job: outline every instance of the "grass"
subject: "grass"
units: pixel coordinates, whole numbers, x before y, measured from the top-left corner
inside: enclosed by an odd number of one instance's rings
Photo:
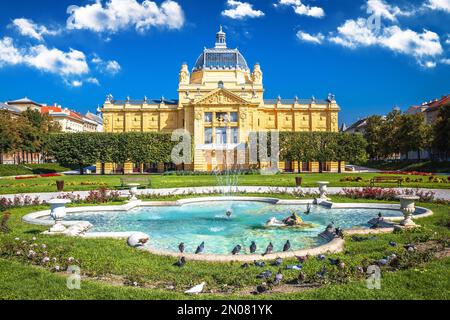
[[[375,161],[367,163],[365,166],[372,168],[383,170],[394,171],[400,170],[403,171],[409,171],[441,173],[450,173],[450,161],[439,162],[431,161],[408,161]]]
[[[58,173],[72,170],[71,168],[65,167],[55,163],[47,163],[45,164],[37,164],[15,165],[6,165],[4,164],[0,165],[0,177],[27,175],[39,174]]]
[[[267,269],[277,272],[276,267],[242,269],[239,263],[225,263],[189,262],[182,270],[172,266],[174,259],[154,255],[128,248],[123,240],[102,240],[44,236],[40,234],[45,228],[21,223],[22,216],[30,212],[43,209],[43,206],[16,209],[12,210],[12,215],[9,225],[12,230],[10,234],[0,234],[0,249],[14,242],[15,237],[30,240],[35,235],[38,244],[46,243],[50,255],[62,252],[65,257],[72,256],[80,260],[83,275],[82,290],[71,291],[66,288],[66,281],[62,274],[55,274],[41,267],[32,266],[28,261],[0,252],[0,299],[188,299],[182,292],[191,286],[206,280],[209,293],[196,298],[203,299],[379,299],[450,299],[450,259],[433,259],[428,262],[421,262],[397,272],[382,271],[382,290],[370,290],[365,287],[364,279],[355,275],[354,267],[368,261],[376,260],[393,253],[400,255],[406,253],[401,244],[434,240],[450,240],[450,230],[441,223],[443,219],[449,220],[449,207],[437,204],[419,203],[435,212],[434,216],[419,221],[423,228],[417,231],[380,235],[368,241],[358,242],[346,239],[346,252],[329,257],[338,257],[346,263],[347,273],[342,284],[335,283],[327,284],[320,288],[301,292],[271,294],[258,296],[241,295],[260,283],[255,276],[260,272]],[[325,263],[312,259],[304,265],[304,273],[311,278]],[[122,285],[126,279],[144,284],[146,288],[135,288]],[[298,273],[294,271],[287,271],[283,273],[287,280],[295,278]],[[355,202],[356,200],[334,196],[334,200]],[[389,246],[389,241],[396,241],[400,245],[394,248]],[[331,275],[337,272],[337,268],[328,266]],[[167,286],[173,286],[174,290],[167,290]],[[108,281],[96,280],[98,277]],[[295,261],[287,261],[290,265]]]
[[[101,187],[105,187],[113,189],[120,186],[120,179],[124,176],[116,175],[99,176],[95,175],[73,176],[41,178],[26,180],[0,179],[0,194],[34,193],[39,192],[56,192],[56,180],[65,180],[65,191],[72,191],[95,190]],[[358,174],[336,174],[325,173],[321,174],[300,174],[303,178],[303,187],[317,187],[316,182],[325,180],[330,182],[330,187],[366,187],[370,186],[370,179],[381,174],[366,173]],[[188,187],[216,186],[220,183],[215,176],[202,175],[196,176],[159,175],[143,176],[135,175],[134,177],[145,177],[151,179],[153,188],[173,188]],[[262,186],[285,187],[291,187],[295,186],[295,178],[299,174],[281,174],[277,175],[244,175],[239,177],[239,186]],[[427,177],[409,175],[403,177],[413,180],[422,179],[422,182],[404,182],[402,187],[415,188],[423,188],[450,189],[450,183],[443,183],[429,182]],[[347,177],[360,177],[364,180],[360,182],[340,181]],[[389,187],[397,187],[397,183],[383,183],[376,186]]]

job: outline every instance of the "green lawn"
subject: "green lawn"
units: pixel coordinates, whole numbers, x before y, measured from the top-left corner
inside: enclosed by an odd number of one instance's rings
[[[34,164],[14,165],[10,165],[0,164],[0,177],[26,175],[43,174],[64,172],[72,169],[55,163],[46,163],[44,164]]]
[[[114,188],[120,186],[120,179],[124,176],[116,175],[101,176],[93,175],[88,175],[84,176],[69,176],[61,177],[41,178],[26,180],[0,179],[0,194],[32,193],[33,192],[56,192],[56,180],[65,180],[65,191],[72,191],[93,190],[101,187]],[[370,185],[370,179],[381,174],[372,174],[368,173],[360,174],[333,174],[326,173],[322,174],[300,174],[303,178],[303,187],[317,187],[316,181],[330,181],[330,187],[366,187]],[[216,176],[200,175],[192,176],[158,175],[142,176],[136,175],[135,177],[145,177],[151,179],[153,188],[169,188],[211,186],[218,186],[219,180]],[[299,174],[280,174],[276,175],[243,175],[239,177],[239,186],[259,186],[290,187],[295,186],[295,178]],[[427,188],[450,189],[450,183],[443,183],[429,182],[428,177],[418,176],[402,176],[411,180],[422,179],[422,182],[404,182],[402,186],[410,188],[422,187]],[[360,182],[339,181],[346,177],[360,177],[364,180]],[[397,187],[396,183],[383,183],[376,186],[389,187]],[[442,176],[441,179],[446,181],[447,176]]]
[[[0,234],[0,299],[181,299],[188,298],[182,292],[191,286],[206,280],[208,294],[202,295],[198,299],[236,299],[249,298],[272,299],[450,299],[450,258],[426,260],[414,254],[407,254],[402,245],[408,243],[417,243],[433,240],[449,244],[450,230],[441,221],[450,222],[448,206],[436,204],[419,203],[435,212],[434,216],[420,220],[421,229],[411,232],[381,235],[367,241],[359,242],[346,239],[346,252],[329,257],[338,257],[347,264],[345,273],[341,274],[336,267],[332,267],[326,262],[322,262],[312,259],[304,264],[304,271],[308,279],[313,279],[315,274],[326,264],[329,271],[329,277],[321,288],[300,292],[271,294],[258,296],[242,295],[260,283],[255,276],[263,270],[259,268],[242,269],[239,263],[221,263],[189,262],[182,270],[172,266],[174,259],[154,255],[128,248],[123,240],[107,240],[81,239],[62,237],[52,237],[40,235],[44,228],[21,223],[21,216],[44,207],[14,209],[9,224],[12,230],[10,234]],[[45,243],[50,256],[56,256],[65,259],[71,256],[79,259],[83,276],[82,289],[78,291],[67,290],[63,275],[51,273],[48,268],[32,266],[26,258],[16,257],[10,252],[14,246],[16,237],[32,242],[31,237],[37,237],[36,243],[40,245]],[[400,271],[392,272],[383,269],[382,278],[382,290],[370,290],[365,287],[364,279],[355,272],[355,266],[362,265],[381,258],[394,252],[404,259],[403,266]],[[285,271],[284,276],[287,281],[296,278],[298,271]],[[136,281],[145,288],[135,288],[124,285],[125,281]],[[333,200],[346,201],[356,201],[336,196]],[[396,241],[399,245],[395,248],[388,245],[389,241]],[[274,272],[279,269],[273,267],[266,267]],[[167,286],[173,286],[173,290],[168,290]],[[295,261],[285,261],[291,265]]]
[[[378,161],[368,162],[365,166],[382,170],[390,170],[395,171],[399,170],[406,171],[430,172],[439,173],[450,173],[450,162],[448,161],[439,162],[429,161],[419,161],[421,162],[413,161],[408,161]]]

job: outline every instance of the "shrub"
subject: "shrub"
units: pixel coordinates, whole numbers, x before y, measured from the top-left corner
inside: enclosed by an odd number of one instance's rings
[[[73,203],[78,204],[82,203],[97,204],[120,201],[120,193],[117,191],[112,191],[105,188],[102,188],[97,191],[93,190],[89,192],[88,196],[84,200],[80,195],[76,195],[73,193],[65,193],[57,197],[60,199],[65,199],[69,200]]]
[[[0,212],[2,212],[12,208],[20,207],[25,206],[33,206],[43,204],[45,204],[45,202],[40,200],[40,198],[38,197],[33,198],[29,196],[19,196],[15,195],[12,199],[10,198],[0,197]]]

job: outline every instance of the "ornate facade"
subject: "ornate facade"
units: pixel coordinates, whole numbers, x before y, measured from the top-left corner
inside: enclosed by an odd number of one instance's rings
[[[178,100],[170,100],[165,98],[136,100],[128,98],[122,101],[116,100],[110,95],[103,106],[104,128],[105,132],[154,131],[171,132],[177,129],[185,129],[193,135],[194,143],[194,163],[183,169],[199,171],[209,171],[223,168],[223,155],[239,147],[248,143],[248,134],[252,132],[273,130],[286,131],[338,131],[338,115],[340,108],[331,93],[325,100],[296,98],[292,99],[264,99],[263,72],[260,65],[256,64],[251,72],[243,55],[236,49],[227,49],[226,36],[222,29],[217,33],[215,48],[204,49],[190,73],[187,63],[182,65],[179,75]],[[283,170],[297,170],[299,165],[303,171],[319,171],[319,163],[300,164],[296,163],[280,163],[279,168]],[[139,171],[133,164],[128,164],[122,169],[108,163],[105,168],[107,173],[120,169],[127,173]],[[143,168],[147,171],[162,171],[173,168],[170,164],[150,164]],[[337,164],[326,163],[324,169],[328,171],[337,171]],[[250,167],[249,162],[244,167]],[[216,152],[221,150],[226,152]]]

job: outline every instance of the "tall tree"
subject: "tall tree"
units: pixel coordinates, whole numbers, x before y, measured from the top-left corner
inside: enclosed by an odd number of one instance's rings
[[[438,115],[436,122],[433,129],[433,137],[434,135],[433,145],[434,149],[443,155],[444,159],[447,160],[449,156],[450,152],[450,104],[447,104],[440,109]]]

